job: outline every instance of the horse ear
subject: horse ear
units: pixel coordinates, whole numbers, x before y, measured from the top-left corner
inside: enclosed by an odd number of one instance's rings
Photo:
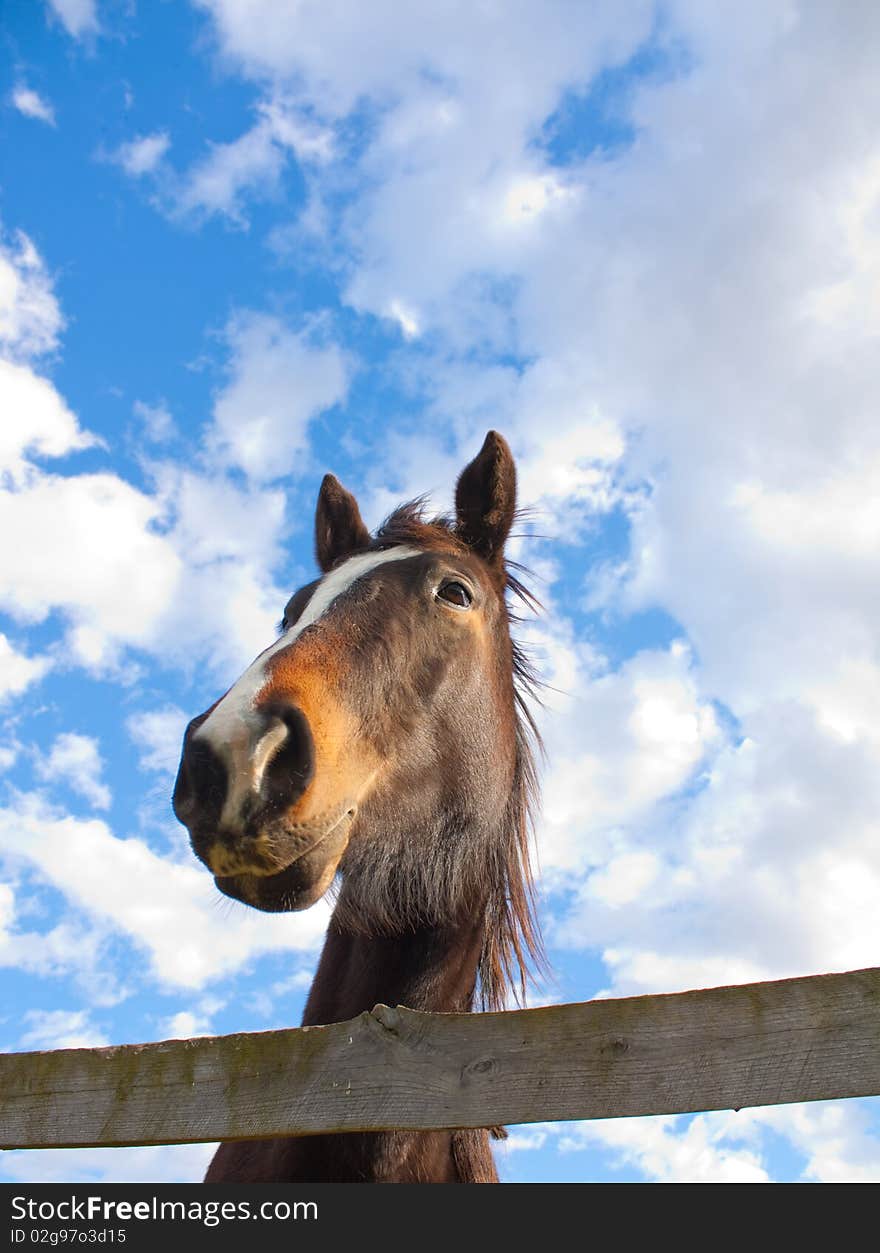
[[[497,432],[489,430],[478,455],[462,472],[457,483],[455,497],[457,535],[491,565],[500,566],[503,561],[504,545],[514,519],[516,500],[516,474],[514,461],[508,444]]]
[[[315,546],[317,562],[322,572],[326,573],[338,560],[368,547],[371,537],[362,519],[355,497],[342,486],[333,474],[326,474],[322,482],[317,503],[315,525]]]

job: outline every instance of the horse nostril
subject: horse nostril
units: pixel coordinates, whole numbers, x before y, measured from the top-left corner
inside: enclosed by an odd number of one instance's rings
[[[217,823],[219,819],[227,789],[227,771],[222,761],[206,742],[192,737],[188,730],[172,798],[172,808],[178,819],[187,827],[197,818],[201,822]]]
[[[209,739],[210,723],[200,732],[204,718],[193,721],[185,735],[183,752],[172,799],[173,810],[196,842],[250,837],[257,833],[263,819],[278,814],[294,804],[306,789],[315,772],[315,746],[304,714],[296,708],[279,706],[261,710],[231,727],[220,724],[225,738]]]
[[[259,791],[261,801],[269,808],[284,808],[290,805],[305,791],[315,774],[315,756],[314,741],[305,716],[298,708],[273,708],[273,725],[263,739],[272,741],[262,775]]]

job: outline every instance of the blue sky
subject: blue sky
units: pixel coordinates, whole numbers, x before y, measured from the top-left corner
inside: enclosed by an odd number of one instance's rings
[[[289,1025],[298,1021],[328,912],[269,917],[220,899],[169,810],[182,729],[268,644],[289,592],[313,575],[311,533],[316,487],[329,469],[355,491],[371,526],[400,500],[428,490],[440,509],[490,426],[509,438],[534,520],[514,553],[530,567],[546,611],[521,629],[548,685],[541,719],[548,750],[537,836],[544,926],[556,976],[534,999],[577,1000],[856,968],[880,961],[878,545],[880,256],[879,17],[806,3],[576,5],[530,0],[513,5],[278,5],[266,0],[158,4],[58,0],[10,7],[0,46],[0,1048],[111,1043]],[[878,1180],[880,1169],[876,1100],[733,1113],[518,1128],[498,1157],[504,1178],[519,1180]],[[4,1179],[198,1179],[211,1149],[4,1153]]]

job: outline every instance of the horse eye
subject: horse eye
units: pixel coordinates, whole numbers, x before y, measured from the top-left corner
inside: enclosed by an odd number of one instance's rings
[[[442,583],[435,591],[435,596],[448,604],[460,609],[466,609],[470,607],[473,601],[473,596],[469,588],[459,581],[449,580]]]

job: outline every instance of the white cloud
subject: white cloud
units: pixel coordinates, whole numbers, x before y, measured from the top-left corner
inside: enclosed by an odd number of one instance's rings
[[[9,357],[0,362],[0,607],[24,624],[42,620],[58,609],[66,625],[65,650],[69,659],[90,669],[105,671],[119,665],[127,649],[143,649],[184,665],[207,653],[219,667],[245,663],[267,643],[286,593],[275,588],[268,572],[280,556],[279,538],[286,518],[281,494],[240,489],[216,473],[201,476],[167,462],[154,466],[155,494],[136,488],[114,473],[51,475],[38,468],[35,458],[57,457],[101,443],[82,428],[50,381],[35,374],[26,360],[56,347],[63,320],[42,261],[28,238],[19,233],[13,246],[0,246],[0,347]],[[217,455],[230,465],[241,460],[256,477],[289,472],[306,447],[305,428],[313,415],[345,393],[345,367],[337,349],[318,347],[272,320],[244,314],[230,325],[231,381],[217,399],[217,420],[210,434]],[[172,420],[164,406],[134,406],[153,437],[167,437]],[[177,595],[183,585],[192,590],[190,600]]]
[[[36,374],[27,361],[55,350],[64,323],[45,265],[28,237],[19,231],[11,245],[0,240],[0,411],[4,416],[0,428],[0,488],[23,485],[30,475],[30,457],[56,457],[97,444],[96,438],[83,430],[50,381]],[[7,542],[16,543],[14,531],[7,535]]]
[[[615,993],[641,993],[860,968],[874,964],[880,941],[880,928],[872,904],[880,890],[877,825],[880,802],[876,751],[868,740],[845,741],[828,733],[809,710],[795,703],[770,706],[745,720],[743,741],[724,745],[711,762],[702,789],[686,804],[658,817],[651,828],[651,851],[656,859],[650,889],[621,909],[595,891],[591,878],[576,889],[555,933],[561,943],[601,946]],[[599,876],[613,874],[614,860],[609,857]],[[637,841],[638,831],[621,841],[627,850]]]
[[[130,736],[140,749],[140,765],[142,769],[153,771],[173,778],[176,774],[180,758],[184,731],[191,716],[176,706],[168,705],[161,709],[140,711],[126,719],[126,728]]]
[[[195,162],[175,184],[167,189],[174,212],[178,214],[223,214],[243,227],[247,221],[244,205],[246,197],[261,199],[271,198],[279,193],[283,172],[291,155],[303,165],[324,164],[333,154],[332,133],[296,108],[294,103],[277,94],[257,105],[258,118],[251,128],[234,140],[226,143],[210,143],[207,154]]]
[[[521,380],[509,426],[518,455],[518,497],[533,510],[533,526],[537,535],[572,543],[595,531],[597,520],[617,507],[626,507],[628,492],[618,482],[626,444],[617,423],[596,411],[590,411],[580,398],[571,409],[570,372],[567,385],[560,387],[551,370],[545,373],[538,364]],[[529,561],[536,550],[534,543],[529,549]]]
[[[522,226],[536,221],[556,205],[572,196],[574,192],[562,183],[557,175],[542,173],[514,178],[503,193],[502,208],[498,211],[501,221],[512,226]]]
[[[93,1006],[113,1006],[126,998],[128,991],[118,980],[107,964],[106,942],[109,934],[106,927],[65,916],[45,931],[23,929],[21,923],[28,917],[41,912],[23,886],[20,891],[21,901],[16,902],[16,889],[8,882],[0,885],[0,967],[13,968],[44,978],[69,978]]]
[[[141,491],[114,474],[50,475],[26,468],[25,483],[16,491],[0,491],[0,607],[22,623],[44,621],[54,609],[62,614],[65,658],[90,670],[126,678],[133,673],[129,650],[139,650],[186,669],[206,662],[230,677],[268,643],[289,590],[276,588],[269,573],[278,558],[285,515],[282,494],[241,489],[222,477],[201,476],[167,463],[157,468],[156,494]],[[24,533],[31,538],[25,547],[15,539]]]
[[[19,695],[29,686],[43,677],[52,664],[50,658],[43,656],[29,656],[16,650],[4,634],[0,631],[0,705],[12,696]]]
[[[652,1182],[770,1182],[777,1178],[770,1166],[776,1136],[785,1136],[800,1163],[785,1166],[784,1179],[824,1182],[877,1182],[880,1178],[880,1140],[872,1113],[876,1113],[876,1101],[848,1101],[772,1106],[697,1114],[597,1120],[575,1123],[543,1123],[516,1128],[508,1141],[497,1147],[501,1154],[552,1148],[569,1156],[584,1151],[604,1150],[616,1170],[635,1170]]]
[[[73,732],[62,732],[55,740],[48,754],[40,757],[37,763],[37,772],[40,778],[47,782],[63,782],[83,796],[95,809],[109,809],[111,802],[111,792],[101,779],[103,764],[97,739]]]
[[[880,254],[876,226],[876,207],[880,191],[880,159],[876,156],[862,167],[848,171],[844,192],[834,205],[839,246],[846,260],[828,286],[817,285],[807,296],[804,311],[809,321],[841,340],[862,338],[866,328],[875,325],[880,311]]]
[[[256,75],[280,79],[302,77],[308,98],[337,115],[348,113],[363,96],[411,103],[427,114],[425,125],[449,126],[457,120],[456,102],[426,110],[423,103],[435,83],[457,85],[460,91],[481,92],[481,79],[488,99],[498,83],[507,82],[508,90],[493,112],[493,119],[505,109],[518,120],[530,105],[542,116],[553,104],[560,87],[606,61],[614,62],[650,27],[651,9],[646,3],[629,6],[625,14],[615,5],[594,6],[583,12],[555,3],[519,6],[513,21],[506,18],[501,29],[495,11],[476,9],[460,0],[428,10],[414,7],[403,11],[391,0],[382,0],[367,11],[348,0],[335,0],[309,12],[263,0],[199,0],[199,5],[213,15],[222,50]],[[470,126],[480,122],[477,115],[466,118]],[[490,45],[493,57],[484,55]]]
[[[759,1153],[742,1141],[748,1133],[745,1124],[737,1126],[728,1115],[696,1115],[680,1130],[683,1118],[675,1116],[598,1120],[562,1128],[559,1143],[561,1151],[574,1151],[586,1147],[605,1147],[620,1167],[633,1166],[647,1178],[659,1182],[696,1183],[753,1183],[770,1182],[770,1177]]]
[[[51,103],[34,90],[21,83],[12,92],[12,102],[15,108],[24,115],[33,119],[42,121],[54,127],[56,123],[55,113]]]
[[[167,132],[159,131],[146,135],[142,135],[122,144],[113,154],[113,158],[124,170],[127,174],[135,178],[154,173],[163,161],[171,142]]]
[[[176,431],[173,417],[166,403],[162,401],[151,405],[136,399],[133,406],[133,411],[141,423],[145,433],[152,442],[159,443],[167,441],[173,437]]]
[[[0,882],[0,936],[7,932],[14,917],[15,907],[14,892],[11,886],[7,883]]]
[[[188,669],[208,664],[218,672],[218,682],[228,683],[274,638],[274,628],[291,588],[277,588],[270,573],[282,561],[281,539],[286,523],[286,494],[257,485],[238,486],[221,473],[197,473],[167,461],[156,469],[156,498],[168,521],[168,541],[182,563],[181,588],[185,594],[172,598],[161,619],[155,623],[151,649],[167,660]],[[304,571],[291,571],[287,577],[303,580]]]
[[[89,1018],[88,1011],[44,1010],[29,1010],[22,1016],[27,1028],[20,1037],[19,1047],[23,1049],[38,1049],[42,1050],[101,1047],[110,1043],[105,1034],[95,1028]]]
[[[0,744],[0,771],[5,771],[11,769],[18,757],[21,747],[17,742]]]
[[[321,346],[312,333],[290,331],[279,319],[265,314],[240,313],[230,322],[226,333],[231,352],[230,379],[215,400],[213,425],[208,434],[209,451],[221,464],[239,466],[252,480],[265,481],[294,473],[301,469],[306,456],[309,424],[314,417],[344,399],[347,389],[347,365],[336,345]]]
[[[787,1137],[807,1161],[802,1176],[810,1181],[836,1183],[880,1183],[880,1128],[876,1122],[877,1098],[870,1101],[818,1102],[809,1104],[768,1107],[748,1112],[757,1125]]]
[[[63,327],[63,319],[43,262],[29,237],[20,231],[14,234],[14,243],[10,244],[0,238],[0,348],[6,354],[15,358],[36,356],[51,351],[57,346],[59,334]]]
[[[860,465],[816,467],[795,486],[783,487],[732,474],[727,466],[708,467],[687,487],[675,481],[682,470],[670,470],[648,504],[635,515],[631,566],[625,571],[621,605],[636,608],[661,603],[683,623],[700,651],[706,682],[733,708],[743,711],[769,698],[796,698],[847,667],[872,664],[874,535],[878,528],[874,499],[880,487],[880,457],[871,451],[868,433]],[[798,629],[808,619],[810,630]]]
[[[180,1011],[160,1024],[161,1039],[188,1039],[212,1034],[209,1016],[197,1014],[191,1011]]]
[[[0,358],[0,404],[4,417],[0,430],[0,486],[3,480],[22,487],[28,480],[29,456],[55,457],[92,446],[98,442],[95,437],[84,431],[50,382],[34,373],[29,367]]]
[[[555,1126],[543,1124],[528,1124],[509,1133],[507,1139],[494,1146],[495,1153],[503,1159],[507,1154],[543,1148]]]
[[[300,163],[315,163],[319,165],[330,161],[335,154],[335,140],[333,131],[318,120],[310,111],[302,109],[298,104],[296,98],[277,93],[271,97],[258,103],[258,112],[261,118],[270,129],[277,143],[290,150]]]
[[[110,473],[65,477],[45,475],[35,476],[18,492],[0,493],[0,535],[6,537],[0,547],[0,605],[20,620],[40,621],[55,607],[63,609],[70,622],[68,643],[79,663],[96,669],[115,662],[119,646],[147,646],[155,637],[157,622],[173,597],[181,575],[181,561],[167,540],[152,529],[159,515],[157,502]],[[14,537],[27,533],[29,544],[23,547]]]
[[[285,160],[283,150],[275,143],[270,130],[264,125],[259,124],[236,140],[225,144],[212,144],[208,155],[191,168],[177,200],[179,211],[186,214],[200,209],[208,213],[223,213],[241,224],[245,221],[239,203],[244,192],[257,188],[261,197],[277,191]]]
[[[585,884],[585,891],[606,905],[617,907],[629,904],[639,898],[650,889],[656,878],[660,868],[657,856],[649,850],[638,850],[613,856],[590,875]]]
[[[98,24],[96,0],[48,0],[49,8],[62,23],[72,37],[81,38],[98,31]]]
[[[3,1169],[13,1179],[28,1183],[168,1183],[201,1182],[217,1144],[184,1145],[112,1149],[50,1149],[38,1151],[6,1151],[3,1156]]]
[[[665,651],[642,651],[616,671],[604,673],[601,660],[592,650],[546,630],[533,630],[528,640],[548,688],[541,694],[545,709],[537,711],[549,759],[542,782],[542,811],[538,829],[539,862],[551,883],[568,882],[572,871],[603,867],[587,884],[588,893],[622,903],[640,886],[653,881],[659,869],[651,851],[630,845],[641,827],[657,821],[656,807],[690,782],[721,736],[712,707],[700,698],[689,652],[679,642]]]
[[[436,318],[440,276],[473,268],[484,272],[502,256],[512,259],[522,251],[524,221],[553,217],[568,195],[560,179],[535,166],[528,148],[566,88],[585,82],[602,66],[625,60],[651,31],[651,4],[593,6],[575,11],[559,2],[520,5],[499,30],[497,14],[456,1],[428,13],[383,2],[366,12],[345,0],[337,0],[316,11],[273,5],[270,0],[198,0],[213,17],[221,49],[280,97],[304,105],[307,115],[335,124],[357,108],[367,109],[377,132],[361,163],[371,191],[359,195],[342,231],[338,222],[330,224],[336,242],[351,244],[362,261],[348,294],[355,305],[385,316],[396,298],[407,309],[428,308]],[[338,178],[350,187],[352,158],[347,152],[344,126],[337,137]],[[263,170],[268,162],[265,129],[254,128],[247,141],[260,154],[249,158]]]
[[[20,457],[15,466],[18,489],[0,493],[0,607],[22,623],[44,621],[54,609],[62,614],[66,659],[94,671],[132,675],[131,661],[124,662],[128,650],[140,650],[190,669],[197,659],[228,672],[250,661],[270,639],[288,590],[276,588],[269,573],[280,554],[280,536],[286,519],[283,494],[239,488],[223,477],[202,476],[166,463],[156,467],[156,494],[141,491],[114,474],[48,475]],[[263,418],[279,421],[303,400],[295,399],[286,411],[280,394],[277,409]],[[283,450],[266,448],[263,468],[268,471],[270,458],[283,456]],[[63,434],[47,422],[45,428],[60,446]],[[245,458],[260,448],[260,437],[249,448],[239,445]],[[247,443],[247,429],[230,435]],[[30,543],[23,547],[15,537],[27,533]],[[287,431],[288,448],[297,436]],[[246,376],[242,394],[249,392]]]
[[[291,993],[308,991],[314,978],[314,972],[311,968],[303,967],[285,978],[275,981],[266,989],[255,990],[247,999],[248,1008],[263,1018],[281,1018],[281,1026],[288,1021],[285,1011]]]
[[[12,806],[0,811],[0,849],[16,864],[27,864],[65,895],[69,903],[99,927],[125,936],[148,957],[151,976],[165,987],[194,988],[244,967],[259,953],[283,950],[310,951],[318,946],[330,913],[326,903],[299,914],[264,915],[246,907],[221,901],[209,873],[194,862],[185,864],[158,855],[139,838],[118,838],[102,820],[73,818],[48,808],[38,796],[20,795]]]
[[[388,316],[397,322],[405,339],[409,340],[418,338],[420,333],[420,326],[417,313],[398,299],[392,299],[388,309]]]
[[[193,570],[236,562],[242,567],[270,565],[281,559],[280,535],[285,521],[286,496],[282,490],[259,485],[243,488],[220,473],[197,473],[178,463],[167,462],[155,468],[156,494],[164,509],[173,516],[173,532],[175,543]]]

